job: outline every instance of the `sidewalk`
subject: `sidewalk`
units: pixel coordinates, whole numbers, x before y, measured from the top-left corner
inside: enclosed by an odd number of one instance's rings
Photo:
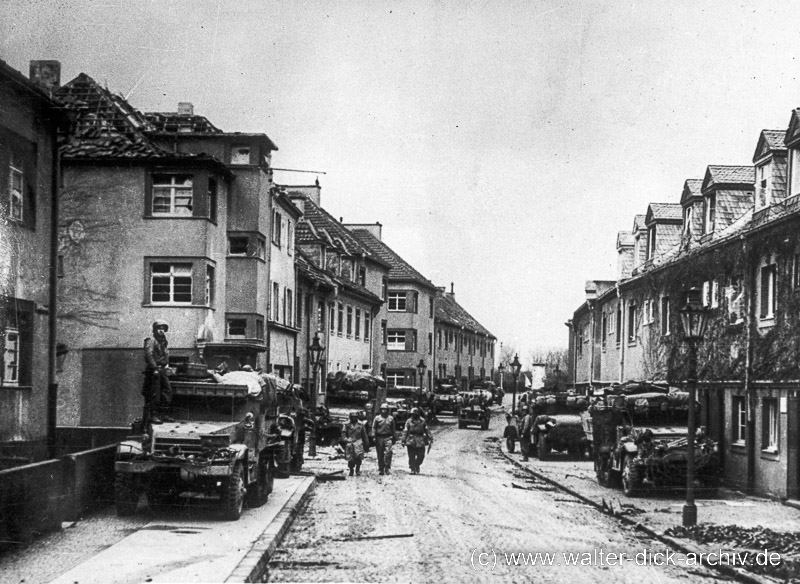
[[[564,456],[553,455],[553,460],[542,462],[532,456],[528,462],[522,462],[518,443],[515,454],[508,453],[504,440],[499,440],[502,455],[519,468],[570,493],[577,498],[638,528],[686,553],[737,551],[763,552],[765,548],[771,552],[779,553],[786,566],[771,571],[777,580],[750,571],[726,570],[720,565],[720,571],[745,582],[771,582],[800,577],[800,510],[775,501],[746,495],[738,491],[721,488],[713,498],[698,493],[696,501],[698,526],[691,531],[696,537],[690,538],[682,526],[682,511],[685,501],[685,492],[679,489],[666,492],[648,492],[642,497],[628,498],[620,490],[598,486],[591,461],[576,461]],[[767,530],[787,534],[781,537]],[[750,570],[764,572],[759,567]]]

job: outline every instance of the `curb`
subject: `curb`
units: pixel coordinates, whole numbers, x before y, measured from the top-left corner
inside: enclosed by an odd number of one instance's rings
[[[273,520],[253,544],[251,548],[225,581],[238,583],[253,582],[265,582],[268,569],[268,564],[273,554],[282,541],[286,533],[291,526],[300,509],[312,493],[316,485],[316,478],[312,476],[304,479]]]
[[[500,446],[499,451],[512,465],[555,487],[626,525],[642,531],[652,538],[680,552],[687,554],[691,553],[695,554],[703,550],[695,546],[657,532],[650,527],[640,522],[635,521],[625,516],[606,514],[601,504],[554,480],[520,463],[512,458]],[[776,584],[777,580],[749,572],[743,569],[724,565],[706,566],[738,581],[748,584]]]

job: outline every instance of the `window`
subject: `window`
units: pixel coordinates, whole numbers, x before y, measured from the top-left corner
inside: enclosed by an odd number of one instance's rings
[[[272,290],[272,319],[275,323],[279,321],[280,311],[280,288],[279,283],[273,281]]]
[[[756,172],[757,176],[756,181],[756,209],[758,210],[766,207],[770,205],[771,201],[769,186],[769,169],[768,165],[764,164],[756,167]]]
[[[763,319],[771,319],[775,317],[776,301],[776,265],[774,263],[762,266],[760,274],[760,317]]]
[[[232,146],[231,151],[230,164],[235,165],[250,165],[250,146]]]
[[[607,336],[608,320],[606,312],[603,312],[601,319],[601,344],[603,349],[605,349],[607,345]]]
[[[353,307],[348,305],[347,308],[347,336],[348,338],[352,337],[353,331]]]
[[[388,350],[393,351],[406,351],[406,331],[402,330],[389,330],[388,333]]]
[[[660,323],[661,335],[665,336],[670,334],[670,308],[669,297],[665,296],[661,298]]]
[[[388,299],[388,310],[396,312],[405,312],[407,307],[407,297],[406,292],[389,292]]]
[[[432,356],[433,350],[433,333],[428,333],[428,354]]]
[[[692,206],[686,206],[683,211],[683,234],[688,236],[691,232],[691,226],[693,214],[693,210]]]
[[[622,336],[622,302],[618,302],[616,314],[615,325],[615,342],[618,347],[621,342]]]
[[[216,223],[217,219],[217,211],[218,189],[218,184],[216,178],[209,178],[208,185],[209,218],[211,221]]]
[[[442,333],[441,329],[438,329],[437,332],[437,348],[440,349],[442,348]]]
[[[264,323],[263,319],[259,317],[255,320],[256,328],[256,338],[260,340],[264,340]]]
[[[411,303],[410,312],[417,313],[418,313],[418,304],[419,296],[418,292],[412,292],[411,297]]]
[[[434,318],[434,297],[430,295],[429,300],[429,316],[430,318]]]
[[[215,275],[215,267],[210,265],[206,265],[205,290],[205,304],[212,307],[214,299]]]
[[[401,385],[405,384],[405,376],[404,372],[400,371],[387,371],[386,378],[387,386],[391,388]]]
[[[287,251],[288,255],[292,255],[293,253],[294,242],[293,237],[293,226],[291,222],[287,220],[286,226],[287,228]]]
[[[9,167],[9,196],[8,215],[9,219],[16,221],[23,221],[24,191],[24,176],[22,168],[15,166],[13,160]]]
[[[248,237],[244,236],[231,236],[228,240],[228,255],[239,255],[243,256],[247,255],[248,247]]]
[[[336,329],[335,309],[335,305],[331,304],[329,308],[329,326],[330,334],[333,335]]]
[[[192,264],[180,263],[171,264],[167,263],[151,263],[151,304],[192,304]]]
[[[296,305],[295,326],[298,328],[302,328],[303,322],[303,304],[302,295],[298,297]],[[306,313],[310,313],[311,305],[310,298],[306,295],[306,307],[305,309]]]
[[[360,267],[358,271],[358,282],[362,287],[366,287],[366,271],[365,267]]]
[[[647,243],[646,256],[648,260],[653,258],[655,254],[656,244],[656,225],[651,225],[648,230],[648,238]]]
[[[789,169],[790,179],[790,185],[789,196],[795,196],[800,194],[800,149],[796,148],[790,150],[790,165]]]
[[[324,331],[325,312],[325,308],[324,301],[320,300],[317,304],[317,331],[320,332]]]
[[[387,321],[382,319],[381,324],[381,335],[382,343],[383,345],[387,345],[388,341],[387,328]]]
[[[715,192],[706,196],[704,203],[705,208],[704,219],[704,233],[710,233],[714,231],[715,225],[716,199]]]
[[[370,341],[370,333],[371,329],[370,322],[370,314],[368,310],[364,312],[364,336],[363,334],[364,341]]]
[[[737,445],[744,446],[746,439],[746,428],[747,422],[745,396],[732,396],[732,442]]]
[[[764,398],[762,401],[762,434],[761,447],[763,451],[774,452],[778,452],[778,399],[774,398]]]
[[[193,190],[193,175],[179,174],[154,174],[152,178],[153,182],[152,193],[152,215],[178,216],[192,216]]]
[[[247,327],[247,320],[242,318],[233,318],[227,320],[227,330],[226,334],[227,338],[238,338],[242,339],[246,337]]]
[[[282,230],[282,217],[279,211],[275,211],[273,217],[272,242],[279,247],[281,246]]]
[[[387,300],[388,292],[388,278],[383,276],[382,280],[381,299],[385,301]]]
[[[293,312],[293,291],[290,289],[286,289],[285,292],[284,319],[284,324],[288,326],[292,326],[293,324],[292,320]]]
[[[340,302],[338,305],[338,315],[337,332],[338,336],[342,336],[344,323],[343,324],[344,318],[344,305]]]
[[[710,290],[710,304],[711,308],[719,308],[719,280],[715,279],[711,281]]]
[[[355,323],[354,327],[355,333],[355,338],[360,340],[361,318],[361,310],[358,308],[356,308],[355,313]]]
[[[3,378],[3,385],[16,386],[19,384],[19,368],[20,342],[19,331],[15,328],[6,328],[4,336],[4,342],[3,361],[4,365]]]
[[[636,323],[637,314],[636,305],[633,303],[631,303],[628,308],[628,335],[627,333],[629,343],[635,343],[636,339],[637,328]]]

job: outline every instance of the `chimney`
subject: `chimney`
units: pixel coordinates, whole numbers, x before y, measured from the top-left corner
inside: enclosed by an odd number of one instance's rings
[[[451,281],[450,292],[447,292],[448,296],[452,298],[454,298],[454,283],[452,282]]]
[[[178,102],[177,114],[183,116],[194,116],[194,111],[193,104],[190,102]]]
[[[373,223],[375,224],[345,224],[345,227],[352,230],[355,229],[362,229],[369,232],[372,235],[379,240],[382,240],[382,224],[378,222]]]
[[[61,65],[59,61],[53,60],[31,60],[29,64],[29,77],[31,81],[50,94],[51,94],[60,87],[60,81]]]

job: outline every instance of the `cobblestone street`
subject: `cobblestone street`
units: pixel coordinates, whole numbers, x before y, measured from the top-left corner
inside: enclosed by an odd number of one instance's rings
[[[720,576],[701,569],[682,567],[680,554],[675,556],[677,566],[637,566],[635,561],[623,561],[621,566],[593,559],[589,565],[568,566],[562,554],[626,553],[630,559],[646,549],[655,552],[666,552],[664,545],[647,539],[546,484],[522,474],[502,457],[499,450],[500,417],[494,416],[489,432],[474,429],[458,430],[453,417],[442,417],[442,424],[434,429],[435,442],[419,476],[412,476],[406,466],[405,452],[396,444],[393,474],[379,477],[373,451],[368,455],[361,476],[320,484],[270,562],[270,581],[404,581],[439,582],[478,581],[596,582],[605,579],[617,582],[638,582],[650,580],[659,582],[719,580]],[[557,554],[552,566],[508,565],[507,555],[527,552]]]

